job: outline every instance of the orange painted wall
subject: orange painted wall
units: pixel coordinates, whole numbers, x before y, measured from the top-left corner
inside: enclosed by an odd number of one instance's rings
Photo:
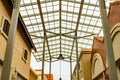
[[[55,80],[53,78],[53,74],[45,74],[45,75],[47,79],[48,80]]]
[[[37,80],[37,75],[34,70],[30,69],[29,80]]]

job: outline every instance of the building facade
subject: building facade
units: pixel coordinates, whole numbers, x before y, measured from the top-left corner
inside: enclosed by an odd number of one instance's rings
[[[110,4],[109,15],[109,21],[111,32],[111,36],[113,44],[114,55],[116,63],[116,67],[118,76],[118,80],[120,80],[120,48],[119,50],[120,46],[120,40],[119,42],[120,38],[120,0],[119,0],[115,2]]]
[[[35,48],[32,41],[31,40],[31,39],[28,34],[25,28],[24,23],[23,23],[21,18],[19,14],[19,18],[18,21],[16,34],[15,39],[13,52],[12,59],[11,67],[10,78],[9,80],[13,80],[17,79],[22,80],[29,80],[29,75],[30,65],[31,51],[32,47],[34,50]],[[11,0],[0,0],[0,78],[2,73],[2,66],[4,62],[5,51],[8,38],[8,36],[10,24],[12,12],[12,8],[13,6]]]
[[[79,79],[82,80],[91,80],[92,79],[91,74],[92,74],[91,69],[91,53],[92,49],[89,49],[85,48],[87,49],[84,48],[80,50],[82,51],[81,52],[79,58]],[[73,79],[71,80],[77,80],[77,69],[76,71],[77,66],[76,65],[72,76]]]
[[[41,74],[42,70],[38,69],[36,70],[30,69],[29,80],[41,80],[41,76],[43,76]],[[44,80],[55,80],[53,78],[53,74],[44,74]]]
[[[92,80],[109,80],[108,73],[108,67],[106,57],[106,52],[104,42],[104,38],[99,36],[98,36],[94,37],[94,38],[92,50],[91,62],[92,66],[91,71],[92,69]]]
[[[90,61],[91,67],[87,71],[86,73],[90,73],[88,72],[91,71],[91,75],[87,74],[92,77],[91,78],[90,80],[110,80],[109,73],[109,67],[107,62],[106,53],[106,48],[104,40],[104,37],[99,36],[95,36],[93,40],[92,52],[90,58],[91,58]],[[119,0],[117,1],[116,1],[112,3],[110,3],[110,6],[108,15],[109,25],[111,37],[113,46],[115,61],[116,65],[116,69],[118,77],[118,80],[120,80],[120,48],[119,50],[120,46],[119,43],[120,45],[120,0]],[[83,58],[80,57],[84,57],[82,56],[79,57],[81,58],[79,61],[80,61],[81,64],[81,70],[80,70],[81,72],[79,72],[80,76],[80,80],[88,80],[90,79],[85,79],[82,77],[86,77],[85,75],[81,74],[82,71],[82,64],[84,63],[81,63],[82,62],[89,62],[89,60],[87,60],[87,56],[85,60],[86,61],[81,61],[81,59]],[[74,77],[74,73],[73,76],[74,79],[72,80],[77,80]],[[89,66],[88,64],[85,66],[84,67],[85,69],[87,65]]]

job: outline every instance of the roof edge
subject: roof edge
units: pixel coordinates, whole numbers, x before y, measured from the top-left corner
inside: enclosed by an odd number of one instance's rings
[[[25,36],[28,38],[28,42],[29,41],[31,46],[35,52],[37,51],[35,46],[33,42],[27,29],[25,23],[24,23],[22,18],[20,14],[19,13],[18,22],[21,23],[22,26],[21,26],[24,32],[25,32]],[[13,0],[8,0],[8,5],[10,5],[11,9],[13,9]],[[13,10],[11,10],[11,11],[12,11]]]

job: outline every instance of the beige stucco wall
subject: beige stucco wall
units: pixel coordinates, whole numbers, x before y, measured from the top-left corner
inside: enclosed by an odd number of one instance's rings
[[[5,10],[5,6],[3,4],[2,0],[0,0],[0,23],[1,21],[0,26],[0,30],[2,27],[2,19],[4,15],[9,21],[10,19],[10,17],[6,9]],[[3,61],[4,57],[4,53],[6,46],[6,38],[3,38],[5,37],[1,34],[0,35],[0,45],[1,49],[0,47],[1,54],[0,52],[0,57]],[[1,30],[0,32],[1,33]]]
[[[31,57],[30,53],[30,49],[25,42],[19,32],[18,30],[16,33],[15,44],[13,53],[14,53],[12,61],[12,67],[16,69],[20,74],[26,76],[24,77],[28,79],[29,77],[30,63],[30,55]],[[22,59],[24,48],[26,48],[28,52],[28,60],[26,62]]]
[[[92,74],[91,69],[91,63],[90,58],[91,60],[91,54],[82,54],[82,56],[80,62],[80,68],[81,66],[80,73],[80,79],[89,80],[91,80],[92,79],[91,74]]]
[[[15,39],[15,43],[13,53],[12,63],[11,68],[11,75],[12,77],[15,73],[15,71],[16,71],[22,75],[27,79],[29,79],[30,62],[31,50],[27,43],[26,42],[24,38],[26,38],[22,36],[24,35],[21,35],[20,30],[17,30]],[[7,38],[5,37],[4,36],[1,32],[0,35],[0,59],[4,60],[5,49],[6,47]],[[4,3],[4,6],[2,1],[4,1],[4,0],[1,1],[1,0],[0,1],[0,17],[5,16],[10,22],[10,14],[8,14],[8,11],[5,6],[6,6]],[[22,59],[23,51],[24,47],[26,50],[27,48],[28,54],[27,60],[28,59],[26,62]],[[0,27],[1,29],[1,25]]]
[[[3,0],[0,0],[0,16],[6,16],[10,21],[10,16],[7,11],[8,11],[4,5],[3,4]]]
[[[115,59],[116,60],[120,58],[120,48],[119,50],[120,46],[120,32],[118,32],[115,36],[113,40],[113,46]]]
[[[99,77],[97,76],[103,73],[104,70],[105,72],[105,66],[104,66],[102,58],[99,53],[95,53],[92,59],[92,79],[96,79],[94,78]]]
[[[91,49],[81,49],[81,52],[79,58],[80,68],[79,72],[79,76],[80,80],[92,80],[92,76],[91,63]],[[75,69],[73,73],[72,78],[73,80],[77,80],[76,67],[75,68]]]
[[[112,28],[111,33],[112,40],[113,44],[114,55],[115,57],[115,61],[118,61],[120,58],[120,23],[116,23],[118,24],[114,24],[116,25]],[[119,66],[117,62],[117,66],[116,70],[117,68],[118,80],[120,80],[120,72],[119,68],[120,64]]]

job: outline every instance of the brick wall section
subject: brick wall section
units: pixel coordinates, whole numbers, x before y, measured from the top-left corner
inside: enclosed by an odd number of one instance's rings
[[[92,52],[92,58],[95,53],[99,53],[101,56],[105,65],[106,62],[106,54],[104,42],[104,38],[102,36],[100,37],[101,36],[97,37],[99,36],[95,36],[93,41]]]
[[[109,20],[109,24],[111,30],[112,26],[113,28],[116,23],[120,23],[120,1],[116,1],[116,2],[110,4],[109,12],[108,16]]]
[[[106,50],[104,42],[104,37],[100,36],[95,36],[93,42],[92,51],[92,55],[91,60],[92,62],[92,58],[95,53],[99,53],[100,54],[103,61],[103,63],[106,69],[105,72],[106,80],[109,80],[108,68],[106,64],[107,60],[106,62]]]

